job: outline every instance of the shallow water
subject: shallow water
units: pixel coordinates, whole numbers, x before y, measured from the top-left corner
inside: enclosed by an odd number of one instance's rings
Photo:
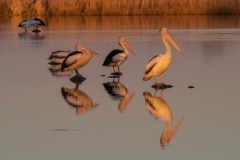
[[[48,26],[40,28],[41,32],[37,34],[31,32],[34,28],[28,28],[27,32],[17,27],[20,22],[27,18],[17,17],[0,17],[0,74],[1,101],[0,106],[0,153],[1,159],[120,159],[134,159],[138,160],[153,159],[198,159],[212,160],[239,159],[240,109],[239,103],[240,93],[239,50],[240,38],[240,17],[233,15],[227,16],[132,16],[80,17],[68,16],[40,17]],[[184,53],[183,57],[173,48],[173,58],[171,66],[164,75],[165,82],[173,86],[173,88],[155,92],[150,86],[154,83],[153,79],[146,82],[142,81],[145,65],[155,54],[164,53],[165,49],[159,37],[158,31],[160,26],[168,27],[170,33]],[[68,73],[50,72],[50,67],[57,67],[49,64],[48,58],[53,50],[68,49],[73,50],[78,42],[102,55],[93,57],[91,61],[83,68],[78,71],[87,78],[77,89],[70,79],[74,74]],[[130,54],[127,60],[120,68],[123,73],[119,80],[107,77],[113,72],[112,68],[101,66],[107,54],[113,49],[119,48],[117,41],[118,35],[124,35],[136,55]],[[66,100],[67,95],[74,95],[87,103],[86,107],[76,107],[68,103],[75,98]],[[155,109],[151,108],[145,100],[147,94],[149,101],[154,100],[159,102]],[[113,94],[118,88],[122,91],[120,95]],[[164,132],[166,124],[170,126],[169,132]],[[109,85],[116,85],[113,92],[109,89]],[[195,86],[192,90],[187,86]]]

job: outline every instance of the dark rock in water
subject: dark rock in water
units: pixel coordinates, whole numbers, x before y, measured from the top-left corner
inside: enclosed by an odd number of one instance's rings
[[[188,88],[190,88],[191,89],[196,87],[193,86],[188,86]]]
[[[103,77],[106,75],[101,75]]]
[[[85,77],[81,77],[76,75],[70,79],[70,81],[77,84],[81,84],[82,82],[86,80],[86,78]]]
[[[163,89],[172,88],[173,86],[172,85],[162,84],[161,86],[157,86],[155,83],[153,86],[152,84],[152,88],[157,89]]]

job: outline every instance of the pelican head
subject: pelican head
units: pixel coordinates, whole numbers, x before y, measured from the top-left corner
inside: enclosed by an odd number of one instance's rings
[[[87,48],[80,44],[77,44],[75,47],[75,48],[77,51],[81,51],[87,54],[90,54],[101,55]]]
[[[124,49],[126,47],[134,56],[135,54],[129,45],[126,40],[123,36],[119,36],[118,41],[119,45],[123,47]]]
[[[177,44],[172,37],[168,31],[168,29],[164,27],[160,27],[159,32],[160,36],[165,39],[165,40],[169,42],[175,47],[177,51],[183,55],[183,53]]]

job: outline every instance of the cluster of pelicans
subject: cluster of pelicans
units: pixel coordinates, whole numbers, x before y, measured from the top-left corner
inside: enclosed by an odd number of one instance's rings
[[[168,29],[164,27],[160,27],[159,32],[161,38],[166,48],[166,53],[157,55],[152,58],[146,65],[143,80],[147,81],[153,77],[155,83],[152,87],[159,88],[166,88],[172,86],[164,84],[163,74],[168,68],[171,62],[172,58],[172,54],[171,49],[169,43],[173,45],[179,53],[183,54],[183,53],[168,31]],[[75,47],[76,51],[71,52],[70,50],[61,50],[53,52],[49,58],[49,60],[55,63],[61,64],[61,71],[75,71],[76,75],[75,77],[80,81],[86,80],[81,74],[79,74],[78,70],[86,65],[91,59],[93,55],[99,55],[99,54],[87,48],[80,44],[77,44]],[[123,48],[121,49],[123,50],[117,49],[112,50],[106,57],[102,65],[109,67],[113,67],[114,72],[113,74],[117,76],[122,75],[120,71],[120,66],[125,62],[129,55],[129,50],[134,56],[135,54],[126,40],[123,36],[119,36],[118,41],[119,45]],[[25,29],[30,26],[34,26],[37,28],[32,32],[39,32],[38,27],[42,26],[46,26],[43,21],[37,18],[31,18],[21,22],[18,27],[21,27]],[[160,77],[161,83],[159,83],[155,80],[158,75]],[[117,67],[119,71],[115,71],[115,67]]]
[[[161,93],[159,97],[156,96],[156,89],[153,97],[149,92],[144,92],[143,95],[145,98],[145,103],[146,107],[151,114],[155,117],[159,119],[163,119],[166,121],[166,125],[160,139],[160,142],[163,147],[169,144],[170,141],[182,123],[183,121],[183,117],[178,121],[175,126],[171,127],[173,118],[172,113],[170,108],[163,98],[163,89],[171,87],[172,86],[164,84],[163,74],[168,68],[171,62],[172,56],[171,49],[169,43],[173,45],[179,53],[184,54],[181,50],[168,31],[168,29],[164,27],[160,27],[159,32],[161,38],[166,48],[166,53],[157,55],[152,58],[146,65],[143,80],[146,81],[153,77],[155,83],[152,87],[157,89],[161,89]],[[91,50],[80,44],[75,45],[76,50],[72,52],[69,50],[60,50],[53,52],[48,59],[54,64],[57,64],[60,68],[61,72],[71,72],[75,71],[76,76],[72,77],[73,80],[76,81],[76,87],[73,89],[62,87],[61,91],[63,96],[68,103],[72,106],[76,108],[76,113],[81,115],[82,114],[91,108],[95,108],[98,104],[94,104],[87,94],[82,91],[78,90],[78,82],[83,82],[86,78],[79,74],[78,70],[86,65],[91,59],[93,55],[100,55],[96,52]],[[134,56],[135,54],[132,49],[123,36],[118,36],[118,42],[122,49],[115,49],[110,52],[106,57],[102,65],[108,67],[112,67],[114,72],[113,75],[118,78],[118,81],[108,82],[103,84],[108,94],[113,96],[113,98],[121,99],[118,108],[120,112],[124,111],[133,97],[134,93],[130,94],[125,86],[120,83],[119,79],[122,74],[120,71],[120,66],[125,62],[128,57],[130,51]],[[46,26],[43,21],[37,18],[31,18],[21,22],[18,27],[24,28],[26,33],[26,28],[31,26],[35,26],[37,28],[32,32],[40,32],[37,27]],[[159,83],[155,80],[158,75],[160,77],[161,83]],[[116,72],[115,67],[119,68]],[[115,88],[121,88],[118,90]],[[113,90],[113,86],[115,89]]]

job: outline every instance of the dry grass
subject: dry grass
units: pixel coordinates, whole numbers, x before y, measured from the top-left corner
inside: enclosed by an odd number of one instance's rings
[[[5,14],[20,15],[146,15],[181,14],[231,14],[240,12],[240,0],[6,0],[0,2],[0,6],[1,12]]]

